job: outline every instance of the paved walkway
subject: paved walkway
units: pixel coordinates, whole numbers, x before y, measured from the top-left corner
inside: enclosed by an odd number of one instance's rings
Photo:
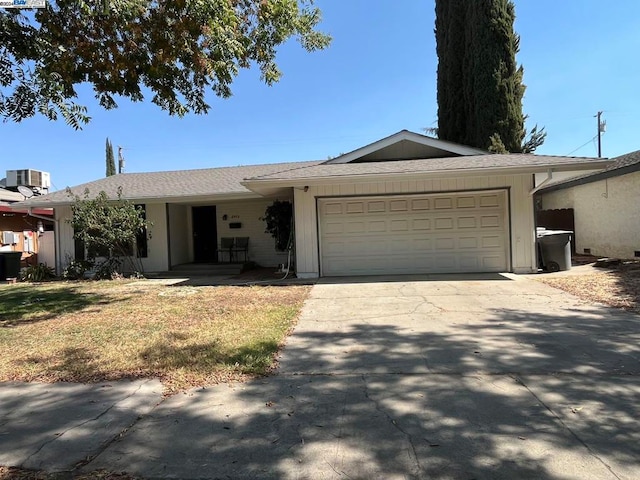
[[[591,304],[529,279],[486,275],[480,276],[434,276],[425,281],[416,277],[343,279],[316,284],[282,356],[278,375],[240,385],[220,385],[171,397],[150,411],[161,389],[152,382],[96,387],[68,386],[88,390],[74,400],[59,386],[3,385],[0,389],[0,464],[19,464],[56,470],[70,469],[83,456],[92,460],[82,468],[86,471],[102,468],[161,478],[407,479],[411,478],[474,479],[640,479],[640,316]],[[38,397],[37,387],[51,393],[52,403]],[[117,391],[116,395],[85,402],[92,396]],[[135,422],[120,439],[115,433]],[[36,389],[31,399],[18,391]]]

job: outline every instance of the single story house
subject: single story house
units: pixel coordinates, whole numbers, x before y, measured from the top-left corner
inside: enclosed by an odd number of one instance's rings
[[[542,210],[573,209],[576,238],[576,252],[581,253],[589,253],[594,255],[624,258],[640,257],[640,150],[611,159],[611,164],[601,171],[579,176],[543,187],[538,193]]]
[[[147,219],[153,223],[143,263],[146,272],[168,271],[179,264],[216,262],[216,251],[223,237],[250,237],[248,259],[264,266],[286,263],[286,253],[276,251],[273,238],[265,232],[264,212],[275,199],[291,201],[294,207],[295,273],[302,278],[351,275],[472,272],[504,272],[527,273],[537,271],[533,198],[536,188],[534,174],[601,169],[610,163],[602,159],[516,154],[494,154],[404,130],[329,161],[300,162],[164,172],[119,174],[74,187],[71,191],[81,196],[86,188],[94,195],[103,190],[114,199],[120,187],[124,197],[144,206]],[[21,208],[55,207],[58,270],[74,257],[73,231],[66,220],[70,217],[72,200],[63,190],[20,202]]]

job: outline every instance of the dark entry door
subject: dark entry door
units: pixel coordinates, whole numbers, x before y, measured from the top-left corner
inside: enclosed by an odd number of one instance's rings
[[[216,206],[201,206],[199,207],[192,207],[193,231],[194,259],[194,263],[208,263],[217,262],[217,240],[216,217]]]

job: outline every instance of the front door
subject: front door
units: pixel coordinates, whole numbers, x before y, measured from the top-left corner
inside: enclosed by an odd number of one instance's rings
[[[217,239],[216,216],[216,206],[200,206],[198,207],[192,207],[193,233],[194,263],[210,263],[217,262]]]

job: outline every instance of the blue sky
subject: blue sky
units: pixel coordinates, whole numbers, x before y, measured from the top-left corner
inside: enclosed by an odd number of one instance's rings
[[[173,118],[148,101],[134,104],[122,99],[117,110],[105,111],[98,108],[88,88],[80,89],[80,102],[88,106],[93,121],[81,131],[75,131],[61,122],[52,122],[36,117],[20,123],[0,123],[0,178],[7,169],[32,168],[51,172],[57,190],[105,176],[104,143],[108,136],[114,145],[123,145],[127,172],[136,172],[323,159],[347,152],[403,129],[416,131],[437,125],[436,82],[437,61],[434,34],[434,4],[432,0],[316,0],[323,13],[322,30],[334,36],[330,49],[309,54],[292,41],[280,49],[278,59],[285,76],[272,88],[261,84],[257,70],[243,71],[233,86],[234,97],[224,100],[210,97],[211,110],[208,115]],[[595,156],[596,112],[603,109],[608,131],[603,136],[603,156],[612,157],[640,149],[640,96],[637,91],[640,86],[640,3],[636,0],[598,1],[516,0],[516,29],[521,37],[521,50],[517,60],[524,65],[526,90],[523,111],[530,116],[530,123],[547,127],[547,141],[536,153],[558,155]]]

